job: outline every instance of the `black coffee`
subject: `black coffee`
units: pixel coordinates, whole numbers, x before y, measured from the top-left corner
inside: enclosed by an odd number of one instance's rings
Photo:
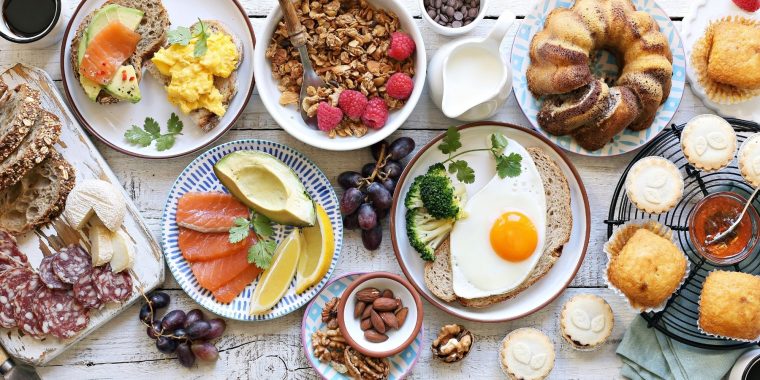
[[[742,379],[749,380],[760,380],[760,358],[756,358],[753,362],[751,362],[745,373],[747,375]]]
[[[3,7],[2,12],[3,20],[11,31],[17,35],[23,37],[31,37],[39,35],[45,31],[54,21],[56,14],[56,4],[55,0],[6,0]]]

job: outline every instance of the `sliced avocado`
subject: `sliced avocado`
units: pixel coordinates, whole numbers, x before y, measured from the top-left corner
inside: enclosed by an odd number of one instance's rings
[[[214,166],[214,172],[224,186],[228,188],[232,194],[253,210],[267,217],[276,223],[301,227],[306,226],[313,226],[316,222],[316,215],[315,204],[309,196],[303,184],[292,169],[278,159],[266,153],[254,151],[239,151],[228,154],[217,162]]]
[[[132,8],[125,7],[113,4],[110,4],[97,11],[89,25],[87,31],[87,37],[88,43],[102,30],[112,21],[118,21],[120,22],[132,30],[136,30],[140,23],[144,14],[141,10]]]
[[[80,74],[79,76],[80,83],[89,99],[95,101],[102,88],[100,84],[96,83]],[[86,35],[83,35],[80,40],[78,51],[78,63],[81,63],[84,53],[86,49],[87,45]]]
[[[104,87],[107,92],[120,99],[136,103],[142,100],[135,69],[132,65],[125,65],[116,70],[116,74],[112,81]]]

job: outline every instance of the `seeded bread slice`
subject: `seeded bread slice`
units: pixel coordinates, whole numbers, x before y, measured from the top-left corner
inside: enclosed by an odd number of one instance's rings
[[[51,149],[50,155],[38,165],[33,168],[14,185],[0,192],[0,228],[4,229],[15,235],[22,234],[32,229],[45,224],[60,215],[64,208],[66,200],[75,183],[75,169],[55,149]]]
[[[58,141],[61,130],[61,125],[58,117],[53,114],[43,110],[41,116],[32,127],[31,132],[27,134],[21,142],[19,146],[10,156],[0,163],[0,191],[8,188],[17,182],[29,171],[49,156],[53,145]]]
[[[8,92],[8,87],[6,83],[1,79],[0,80],[0,106],[2,105],[7,101],[9,93]]]
[[[21,84],[12,91],[9,91],[8,97],[0,106],[0,161],[5,160],[20,145],[22,140],[28,133],[37,120],[41,112],[40,103],[40,93],[25,84]]]
[[[134,65],[139,82],[141,78],[143,66],[164,43],[170,26],[170,20],[167,12],[160,0],[108,0],[101,7],[112,4],[138,9],[144,12],[143,20],[135,31],[142,36],[138,44],[135,53],[124,63]],[[84,17],[70,45],[71,54],[70,58],[75,78],[79,82],[80,75],[79,70],[78,54],[80,41],[87,29],[95,12]],[[110,104],[119,103],[119,99],[101,90],[96,101],[101,104]]]
[[[535,163],[543,182],[547,203],[547,234],[543,254],[527,279],[515,289],[506,293],[487,297],[468,299],[457,297],[453,290],[453,280],[450,263],[450,253],[448,240],[439,246],[433,263],[427,263],[425,267],[425,279],[426,285],[435,296],[447,302],[451,302],[455,299],[464,306],[478,308],[486,307],[514,297],[545,276],[559,258],[565,245],[569,240],[572,227],[572,217],[570,191],[567,180],[559,167],[545,152],[538,148],[527,148],[528,152]]]
[[[218,21],[212,20],[203,20],[204,24],[211,33],[221,33],[229,35],[236,46],[239,56],[237,66],[228,78],[214,77],[214,86],[221,92],[223,105],[228,108],[232,99],[236,94],[238,89],[237,82],[237,69],[243,59],[243,48],[242,41],[228,29],[225,25]],[[190,117],[204,132],[208,132],[217,126],[220,121],[220,117],[204,108],[191,111]],[[152,62],[148,61],[145,65],[149,73],[155,78],[164,84],[164,86],[168,86],[172,78],[161,74],[156,66]],[[190,28],[195,28],[198,22]]]

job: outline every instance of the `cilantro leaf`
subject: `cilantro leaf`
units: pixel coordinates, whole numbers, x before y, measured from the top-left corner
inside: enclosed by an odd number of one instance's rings
[[[249,263],[253,263],[262,270],[267,270],[271,265],[272,258],[277,245],[273,240],[261,240],[249,249],[247,258]]]
[[[150,145],[153,139],[152,135],[135,125],[133,125],[132,128],[125,132],[125,137],[128,143],[135,145],[138,145],[142,147],[146,147]]]
[[[458,180],[464,183],[473,183],[475,179],[475,174],[473,169],[469,167],[468,163],[463,160],[456,160],[458,161],[451,162],[448,169],[450,173],[454,174],[455,172]]]
[[[449,154],[454,152],[462,147],[460,139],[461,136],[459,132],[456,127],[450,127],[446,131],[441,143],[438,145],[438,149],[445,154]]]
[[[491,135],[491,149],[494,154],[500,155],[506,147],[508,143],[507,138],[503,134],[499,133],[495,133]]]
[[[148,133],[153,136],[154,139],[159,137],[160,135],[160,127],[158,123],[153,118],[147,117],[144,122],[144,130]]]
[[[522,156],[516,153],[512,153],[507,156],[501,155],[496,157],[497,165],[497,172],[500,178],[510,177],[511,178],[518,176],[521,172],[521,166]]]
[[[167,123],[167,128],[169,133],[178,134],[182,131],[183,127],[183,123],[175,113],[172,113]]]
[[[167,34],[167,41],[169,45],[178,44],[184,46],[188,45],[192,37],[191,31],[188,27],[180,26],[174,30],[170,30]]]
[[[263,237],[267,237],[272,236],[274,232],[269,218],[261,214],[257,213],[254,217],[253,222],[253,227],[255,231],[259,236]]]
[[[194,57],[201,57],[206,53],[207,49],[207,40],[209,36],[206,31],[206,27],[200,18],[198,23],[194,29],[195,29],[194,37],[197,37],[197,40],[195,44],[194,53]]]
[[[175,141],[175,135],[173,134],[167,134],[159,136],[156,140],[156,149],[159,151],[164,151],[169,149],[174,145]]]
[[[229,242],[233,244],[238,243],[242,241],[247,238],[250,232],[250,222],[246,218],[239,217],[234,220],[234,226],[230,228],[229,233]]]

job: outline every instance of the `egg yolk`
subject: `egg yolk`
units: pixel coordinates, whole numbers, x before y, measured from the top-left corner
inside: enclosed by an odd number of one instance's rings
[[[518,262],[526,259],[532,255],[536,248],[538,243],[538,233],[532,221],[525,215],[519,212],[508,212],[501,215],[493,224],[490,233],[490,242],[493,249],[499,256],[505,260],[513,262]]]

